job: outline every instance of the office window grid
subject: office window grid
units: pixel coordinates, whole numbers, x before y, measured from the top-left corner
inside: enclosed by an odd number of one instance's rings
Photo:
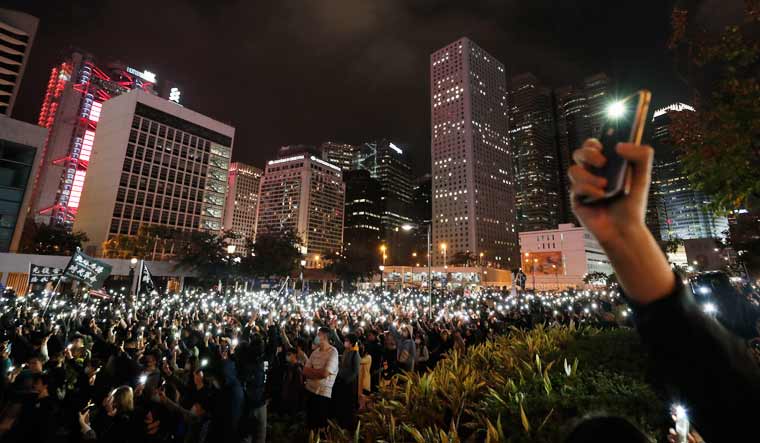
[[[109,231],[110,235],[121,234],[135,235],[142,225],[160,225],[173,227],[184,231],[191,230],[219,229],[226,184],[226,172],[230,149],[160,123],[136,115],[133,119]],[[219,187],[220,172],[223,178]]]

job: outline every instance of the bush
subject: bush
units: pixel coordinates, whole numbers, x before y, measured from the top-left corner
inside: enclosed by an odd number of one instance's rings
[[[336,442],[362,441],[411,442],[560,442],[574,420],[590,413],[602,412],[626,417],[651,435],[663,435],[667,427],[667,408],[645,380],[645,357],[634,330],[602,330],[571,327],[534,328],[528,331],[513,330],[507,335],[471,348],[463,355],[453,352],[426,374],[402,374],[376,396],[374,407],[360,416],[360,430],[356,433],[348,433],[332,425],[319,441]]]

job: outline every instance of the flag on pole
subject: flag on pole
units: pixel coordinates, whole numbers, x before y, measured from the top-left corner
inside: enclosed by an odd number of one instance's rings
[[[77,280],[91,287],[96,289],[101,287],[106,278],[110,275],[112,267],[106,263],[90,257],[77,249],[63,272],[63,276]]]
[[[63,269],[47,266],[37,265],[30,263],[30,268],[28,280],[28,288],[32,285],[40,284],[44,285],[50,282],[56,283],[63,273]]]
[[[144,260],[143,259],[140,274],[140,279],[138,282],[138,288],[137,292],[140,293],[140,289],[148,293],[155,291],[156,289],[155,285],[153,281],[152,276]]]

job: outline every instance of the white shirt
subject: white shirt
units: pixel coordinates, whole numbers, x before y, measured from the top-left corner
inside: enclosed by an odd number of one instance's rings
[[[335,347],[329,346],[328,351],[322,351],[318,348],[312,352],[304,367],[319,369],[325,369],[329,375],[325,378],[321,379],[307,379],[305,383],[305,388],[312,393],[326,397],[331,398],[332,389],[339,369],[339,356]]]

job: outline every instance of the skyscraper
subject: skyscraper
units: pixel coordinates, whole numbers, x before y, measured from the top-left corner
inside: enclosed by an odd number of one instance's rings
[[[0,115],[10,116],[17,96],[20,85],[29,57],[31,49],[38,25],[39,19],[25,13],[0,8]]]
[[[555,106],[558,150],[560,169],[559,177],[562,202],[562,221],[579,224],[572,213],[569,189],[570,184],[566,174],[571,162],[571,152],[582,145],[583,141],[591,135],[585,115],[586,109],[586,97],[583,92],[570,86],[566,86],[555,91]]]
[[[342,173],[345,184],[345,215],[343,244],[346,251],[362,249],[375,252],[379,246],[382,239],[384,230],[383,223],[383,192],[379,181],[371,177],[369,172],[365,170],[353,170]]]
[[[430,58],[431,92],[432,207],[433,221],[434,263],[443,265],[444,259],[441,249],[445,247],[448,258],[455,252],[483,253],[485,261],[507,268],[519,267],[519,249],[517,237],[513,166],[509,142],[505,66],[467,38],[462,38],[433,53]]]
[[[358,150],[355,145],[331,142],[330,141],[322,143],[320,147],[322,154],[322,158],[330,163],[340,167],[343,172],[351,170],[355,165]]]
[[[140,71],[118,62],[97,66],[92,55],[74,51],[64,62],[52,69],[40,114],[38,124],[49,129],[49,135],[42,153],[42,158],[33,190],[32,209],[37,220],[47,223],[54,222],[70,228],[76,217],[84,184],[87,176],[90,158],[93,153],[93,144],[103,105],[106,100],[134,89],[139,89],[155,95],[156,75],[148,71]]]
[[[38,164],[41,151],[47,134],[47,130],[31,124],[0,115],[0,252],[17,252],[24,223],[28,214],[29,202],[31,195],[31,185],[34,171]]]
[[[562,201],[561,218],[564,222],[579,224],[572,213],[569,191],[569,184],[566,174],[571,162],[572,152],[581,146],[586,139],[592,137],[597,137],[604,119],[604,112],[610,101],[611,79],[604,73],[598,73],[584,79],[583,84],[579,87],[567,86],[556,89],[554,93],[558,151],[560,171],[559,176]]]
[[[560,165],[555,139],[554,113],[551,92],[533,74],[527,73],[511,78],[508,99],[511,147],[516,154],[516,201],[518,214],[517,223],[519,232],[553,229],[559,224],[563,196],[561,192],[559,179]]]
[[[245,252],[247,245],[247,240],[253,240],[258,204],[258,197],[260,181],[263,174],[262,170],[253,166],[238,162],[230,163],[228,178],[228,190],[225,204],[224,223],[224,229],[240,235],[240,239],[235,239],[230,242],[236,245],[240,252]]]
[[[724,232],[728,230],[728,220],[724,217],[718,217],[706,208],[710,201],[705,194],[695,189],[681,169],[681,165],[672,142],[669,128],[671,121],[670,113],[685,112],[694,112],[691,106],[681,103],[675,103],[655,111],[652,122],[652,145],[655,151],[652,186],[656,195],[659,199],[657,208],[661,238],[666,241],[677,237],[682,240],[700,238],[724,238]]]
[[[411,233],[413,240],[413,255],[410,264],[426,263],[428,229],[432,221],[432,177],[430,172],[414,180],[412,208],[413,206],[413,219],[417,229]]]
[[[319,266],[325,256],[339,252],[342,248],[345,194],[345,189],[340,168],[313,155],[299,154],[294,156],[268,161],[260,187],[255,234],[290,231],[300,238],[302,248],[306,255],[307,266]]]
[[[73,227],[86,233],[89,239],[84,248],[91,254],[101,254],[104,242],[119,234],[135,235],[142,226],[163,226],[185,231],[221,231],[227,186],[227,178],[235,129],[208,117],[138,89],[111,99],[104,104],[88,170],[88,180],[83,191],[78,215]]]
[[[383,215],[384,239],[388,249],[389,263],[401,263],[411,252],[407,239],[400,229],[404,225],[412,222],[412,177],[411,166],[408,156],[405,151],[407,147],[402,144],[397,144],[386,139],[382,139],[364,143],[359,146],[355,159],[355,169],[367,170],[373,178],[379,182],[383,193]]]
[[[583,85],[586,98],[586,117],[588,122],[588,126],[591,136],[597,137],[605,120],[605,111],[610,102],[611,86],[610,80],[605,73],[598,73],[584,79]]]

